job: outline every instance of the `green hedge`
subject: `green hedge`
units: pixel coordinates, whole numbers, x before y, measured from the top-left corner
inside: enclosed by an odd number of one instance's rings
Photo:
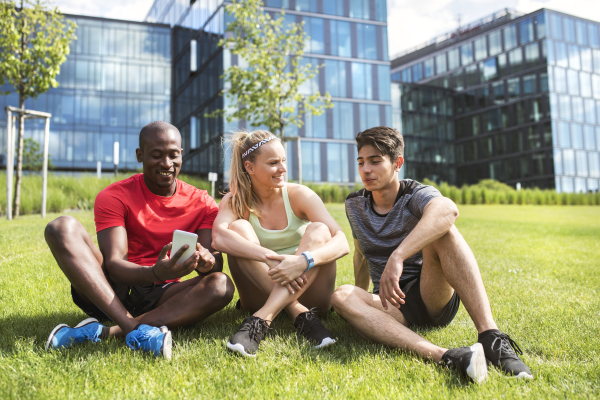
[[[99,179],[93,175],[86,175],[78,177],[63,175],[57,175],[50,173],[48,179],[47,212],[61,212],[68,209],[88,210],[93,208],[96,195],[107,186],[132,174],[121,174],[116,177],[112,176]],[[20,215],[41,213],[41,197],[42,179],[40,174],[24,175],[21,190]],[[0,214],[6,216],[6,173],[0,173]],[[193,176],[179,175],[180,179],[201,189],[210,191],[210,183]]]
[[[507,204],[530,205],[600,205],[600,192],[592,193],[558,193],[553,190],[543,190],[536,188],[528,188],[518,191],[511,187],[503,183],[493,180],[482,180],[478,184],[469,186],[465,185],[460,188],[446,184],[437,185],[432,181],[425,179],[423,183],[437,187],[443,195],[451,199],[457,204]]]
[[[422,182],[437,187],[443,195],[451,199],[458,204],[507,204],[530,205],[600,205],[600,192],[592,193],[558,193],[554,190],[524,189],[518,191],[507,185],[494,180],[482,180],[478,184],[459,188],[445,183],[438,185],[426,179]],[[72,176],[49,174],[47,212],[61,212],[68,209],[88,210],[93,208],[96,195],[106,186],[131,175],[112,176],[98,179],[93,175],[85,175],[76,178]],[[21,196],[21,215],[39,213],[41,209],[41,176],[37,174],[23,176]],[[325,203],[342,203],[349,193],[359,190],[363,186],[357,183],[354,187],[342,186],[335,184],[322,184],[306,183]],[[0,173],[0,215],[5,215],[6,209],[6,173]],[[179,175],[180,179],[201,189],[210,191],[210,183],[193,176]]]

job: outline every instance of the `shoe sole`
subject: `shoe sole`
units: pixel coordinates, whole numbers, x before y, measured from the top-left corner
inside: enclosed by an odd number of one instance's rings
[[[478,384],[482,383],[486,379],[488,371],[486,360],[483,347],[481,343],[477,343],[469,347],[473,353],[466,371],[468,376],[475,382]]]
[[[52,350],[51,343],[53,338],[58,331],[64,327],[69,327],[68,325],[64,324],[59,324],[52,330],[47,340],[45,347],[46,350]],[[78,328],[94,322],[98,322],[98,320],[94,318],[87,318],[75,326],[75,328]]]
[[[163,339],[163,343],[161,351],[162,356],[167,360],[171,360],[172,356],[172,335],[170,331],[167,331]],[[161,327],[161,331],[163,331],[163,327]]]
[[[332,338],[326,337],[328,338],[323,339],[323,341],[318,345],[313,348],[317,349],[323,348],[333,344],[336,343],[336,340]]]
[[[530,374],[524,371],[522,372],[515,376],[516,379],[533,379],[533,375]]]
[[[244,356],[249,357],[256,357],[256,355],[247,353],[244,348],[240,343],[233,344],[229,342],[227,344],[227,348],[231,351],[235,353],[238,353]]]

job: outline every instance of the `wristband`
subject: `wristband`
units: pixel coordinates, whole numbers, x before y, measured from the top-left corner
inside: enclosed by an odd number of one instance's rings
[[[309,270],[315,266],[315,263],[312,254],[308,251],[304,251],[306,252],[301,253],[306,259],[308,263],[308,267],[306,268],[305,272]]]

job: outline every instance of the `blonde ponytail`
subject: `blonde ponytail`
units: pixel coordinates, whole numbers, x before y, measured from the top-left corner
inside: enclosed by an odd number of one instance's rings
[[[247,154],[243,160],[241,156],[260,142],[266,139],[276,139],[275,135],[267,131],[262,130],[258,130],[249,133],[245,132],[239,132],[235,133],[230,142],[230,146],[232,157],[230,171],[230,188],[232,195],[230,205],[235,216],[239,219],[243,219],[247,211],[259,215],[254,205],[260,202],[257,196],[252,190],[250,178],[245,169],[244,164],[245,161],[254,162],[261,150],[259,146]]]

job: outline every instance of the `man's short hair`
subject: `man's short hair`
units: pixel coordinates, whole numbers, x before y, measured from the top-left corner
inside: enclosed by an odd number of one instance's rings
[[[387,155],[393,163],[399,156],[404,156],[404,141],[402,135],[395,129],[383,126],[377,126],[358,133],[356,137],[357,149],[359,152],[363,146],[370,145],[378,149],[383,155]]]
[[[173,130],[180,134],[179,130],[173,125],[167,122],[161,121],[155,121],[148,124],[141,129],[139,136],[139,148],[142,149],[143,144],[145,141],[147,136],[155,132],[165,132],[171,130]]]

